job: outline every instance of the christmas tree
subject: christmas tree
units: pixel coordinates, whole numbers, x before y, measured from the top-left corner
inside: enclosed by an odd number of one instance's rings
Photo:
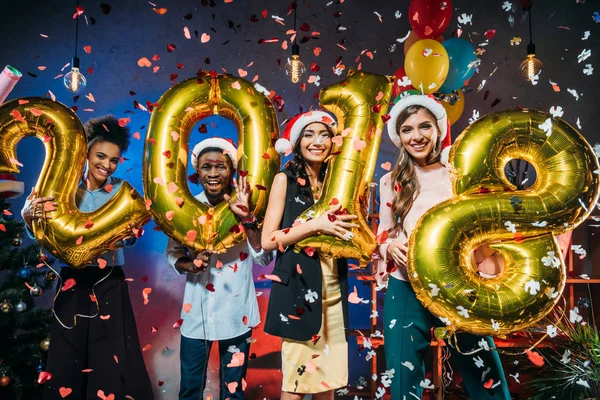
[[[44,262],[49,263],[41,254],[39,245],[22,246],[25,227],[24,223],[16,219],[14,213],[9,210],[9,204],[0,198],[0,398],[8,400],[20,400],[41,399],[43,386],[38,383],[38,375],[44,368],[49,342],[51,312],[50,308],[36,308],[34,298],[40,296],[44,290],[51,290],[57,275],[49,269]]]

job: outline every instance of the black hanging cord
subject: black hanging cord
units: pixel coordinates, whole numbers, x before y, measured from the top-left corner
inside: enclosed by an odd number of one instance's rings
[[[293,4],[294,4],[294,31],[296,31],[296,16],[297,4],[297,0],[295,0]],[[297,37],[297,32],[296,35]]]
[[[78,10],[79,4],[80,6],[79,0],[77,0],[76,17],[76,28],[75,53],[75,58],[77,58],[78,39],[78,35],[79,19]]]

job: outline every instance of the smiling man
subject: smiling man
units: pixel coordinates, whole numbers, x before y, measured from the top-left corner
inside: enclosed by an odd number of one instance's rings
[[[212,254],[206,251],[195,252],[170,238],[166,252],[169,263],[179,273],[186,273],[187,277],[183,302],[180,351],[181,369],[180,400],[195,400],[206,397],[201,394],[206,386],[206,372],[211,345],[214,341],[218,341],[220,357],[220,399],[244,399],[242,380],[246,375],[252,328],[261,323],[252,275],[252,264],[268,265],[272,258],[271,253],[264,252],[261,247],[257,219],[251,212],[251,190],[245,178],[240,175],[237,180],[233,180],[237,164],[237,150],[232,143],[222,138],[209,138],[197,144],[192,151],[192,164],[199,176],[199,182],[204,190],[195,199],[212,208],[227,200],[232,211],[240,221],[246,232],[247,239],[230,248],[223,254]],[[230,197],[232,179],[236,194],[235,202]]]

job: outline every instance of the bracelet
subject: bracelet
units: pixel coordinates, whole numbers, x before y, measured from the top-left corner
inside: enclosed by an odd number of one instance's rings
[[[258,228],[258,221],[256,217],[257,216],[252,215],[252,217],[247,219],[243,219],[241,222],[242,226],[247,229],[254,229]]]

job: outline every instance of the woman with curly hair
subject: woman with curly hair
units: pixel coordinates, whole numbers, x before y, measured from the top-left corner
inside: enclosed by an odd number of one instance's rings
[[[141,352],[135,320],[122,267],[125,262],[122,247],[99,256],[107,263],[103,269],[97,263],[78,269],[63,267],[60,272],[62,282],[72,279],[76,283],[70,288],[60,292],[54,304],[55,316],[52,320],[50,338],[51,342],[46,369],[53,377],[45,384],[44,400],[60,400],[68,395],[75,399],[96,399],[103,392],[105,396],[114,395],[114,399],[153,399],[152,388]],[[120,125],[114,116],[109,115],[90,120],[84,126],[88,144],[87,167],[76,194],[76,204],[82,212],[91,212],[105,204],[119,189],[124,181],[113,176],[129,143],[129,129]],[[43,208],[45,202],[54,202],[52,197],[37,198],[33,189],[22,211],[22,216],[29,227],[33,219],[44,218]],[[130,238],[120,243],[121,247],[134,244],[135,238],[132,232]],[[75,315],[79,316],[73,325]],[[92,318],[80,317],[96,315]]]

